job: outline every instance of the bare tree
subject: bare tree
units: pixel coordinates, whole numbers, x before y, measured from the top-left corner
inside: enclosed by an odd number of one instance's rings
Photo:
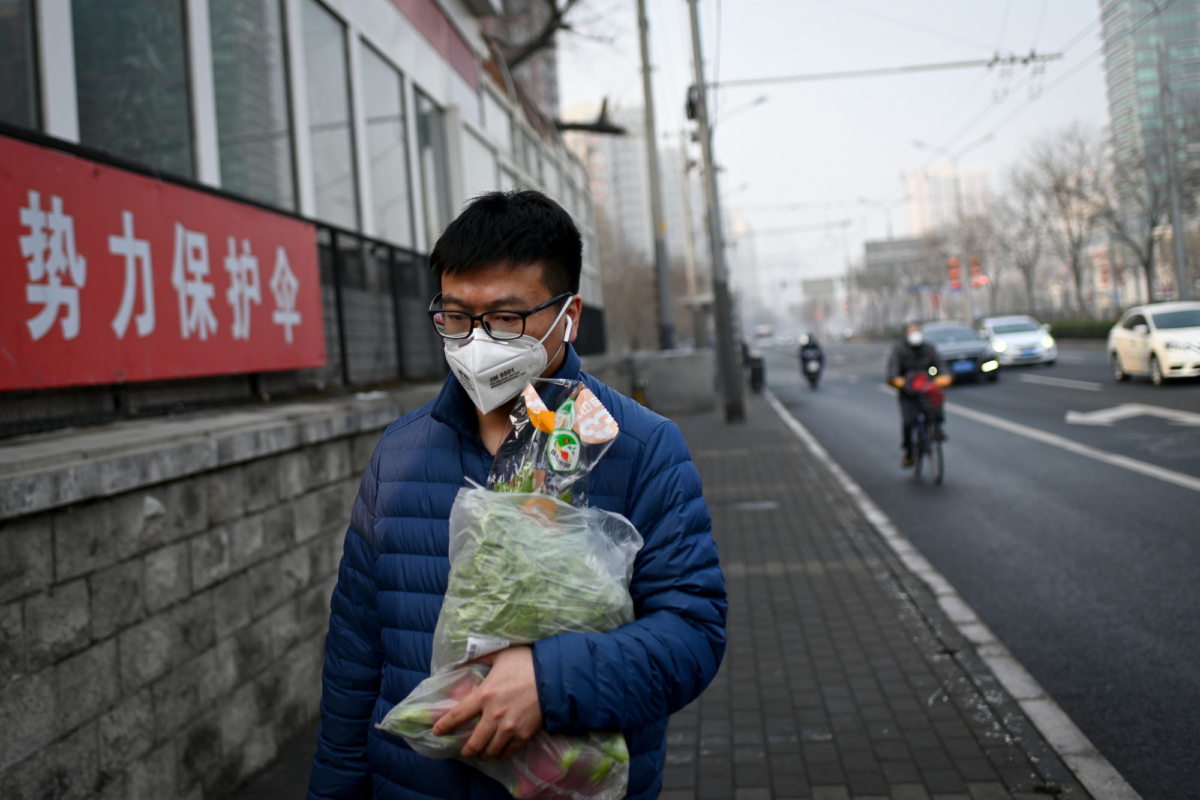
[[[1036,176],[1028,167],[1013,167],[1008,176],[1006,192],[993,200],[991,210],[991,239],[1003,259],[1021,274],[1026,300],[1026,311],[1031,314],[1037,310],[1036,293],[1036,272],[1046,244],[1050,214]]]
[[[1100,217],[1106,229],[1137,261],[1144,279],[1147,298],[1153,299],[1157,253],[1156,232],[1168,215],[1168,193],[1164,171],[1152,169],[1143,155],[1132,161],[1117,159],[1114,153],[1109,161],[1108,175],[1102,185],[1104,196]]]
[[[1092,131],[1078,122],[1043,137],[1034,143],[1031,152],[1031,168],[1048,209],[1051,223],[1048,228],[1050,241],[1069,269],[1073,282],[1076,311],[1083,313],[1085,305],[1084,274],[1087,263],[1085,250],[1099,220],[1104,198],[1101,188],[1103,177],[1103,149]]]

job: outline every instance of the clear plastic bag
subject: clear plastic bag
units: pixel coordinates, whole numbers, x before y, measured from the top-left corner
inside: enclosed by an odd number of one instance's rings
[[[628,590],[634,560],[643,540],[631,523],[622,516],[594,508],[578,508],[540,493],[499,493],[479,488],[464,488],[458,494],[450,516],[450,577],[434,636],[432,671],[461,664],[513,644],[532,643],[563,632],[606,632],[634,620],[632,600]]]
[[[538,733],[511,759],[484,761],[473,759],[461,759],[504,785],[516,799],[619,800],[624,796],[628,781],[629,757],[623,733],[589,733],[582,736],[549,735],[543,731]],[[474,721],[465,724],[449,734],[437,736],[432,733],[433,725],[483,680],[489,670],[487,666],[473,664],[436,673],[424,682],[403,702],[392,709],[378,725],[382,729],[405,738],[417,753],[436,759],[456,758],[475,727]]]
[[[607,632],[635,619],[629,589],[634,560],[644,541],[631,523],[621,515],[585,506],[586,476],[610,446],[618,427],[601,403],[580,381],[544,381],[541,395],[528,385],[511,416],[514,428],[499,449],[486,487],[461,488],[451,511],[449,553],[451,572],[434,636],[430,676],[386,715],[377,727],[406,739],[415,751],[432,758],[456,758],[474,729],[473,721],[444,736],[434,736],[431,728],[487,675],[488,667],[468,662],[515,644],[529,644],[565,632]],[[620,800],[627,790],[629,757],[622,732],[592,732],[577,736],[551,735],[541,731],[510,759],[489,761],[461,759],[502,783],[517,798],[569,798],[573,800]]]

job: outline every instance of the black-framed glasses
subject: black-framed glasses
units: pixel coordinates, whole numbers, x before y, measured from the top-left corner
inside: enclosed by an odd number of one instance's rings
[[[526,310],[496,310],[477,315],[462,311],[438,307],[441,297],[440,293],[432,300],[428,313],[437,332],[444,338],[453,340],[469,338],[477,322],[491,338],[502,341],[517,339],[524,335],[527,318],[573,296],[572,292],[565,292],[534,308]]]

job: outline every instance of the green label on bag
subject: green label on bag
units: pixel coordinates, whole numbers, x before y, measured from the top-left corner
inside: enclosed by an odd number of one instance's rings
[[[574,427],[576,421],[577,415],[575,400],[572,398],[568,398],[560,406],[557,410],[555,416],[555,429],[569,429]]]
[[[572,472],[578,467],[581,451],[581,445],[578,435],[572,430],[559,428],[551,434],[547,443],[546,452],[551,468],[556,472]]]

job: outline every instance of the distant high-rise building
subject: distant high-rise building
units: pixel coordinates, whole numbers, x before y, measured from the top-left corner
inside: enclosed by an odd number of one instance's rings
[[[950,164],[939,163],[925,169],[909,173],[905,177],[909,197],[910,231],[912,236],[920,236],[957,223],[958,218],[955,171]],[[989,190],[987,172],[981,169],[960,169],[957,179],[962,198],[962,214],[967,217],[986,213]]]
[[[1175,154],[1180,161],[1200,158],[1200,153],[1195,152],[1200,137],[1200,0],[1176,0],[1155,16],[1156,7],[1164,4],[1143,0],[1101,0],[1108,100],[1114,155],[1118,164],[1137,171],[1147,170],[1150,179],[1161,185],[1165,174],[1163,123],[1165,114],[1175,134]],[[1169,103],[1164,104],[1159,96],[1163,82],[1169,85]]]

